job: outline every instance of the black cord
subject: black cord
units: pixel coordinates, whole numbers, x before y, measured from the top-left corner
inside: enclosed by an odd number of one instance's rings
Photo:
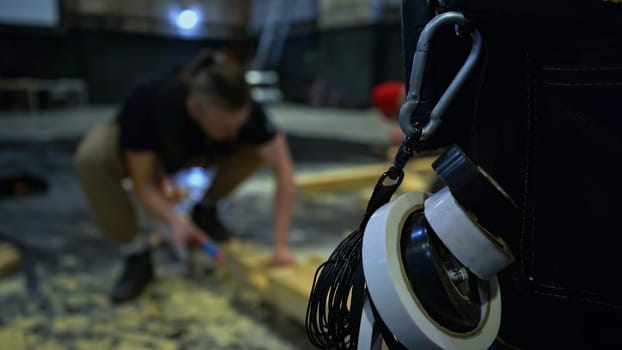
[[[343,349],[350,349],[356,347],[356,339],[351,335],[358,334],[359,324],[351,322],[352,318],[357,316],[352,314],[358,310],[357,305],[349,304],[349,300],[354,288],[354,273],[360,261],[362,238],[362,233],[357,229],[343,240],[333,252],[328,260],[319,266],[315,274],[312,291],[309,300],[306,317],[307,332],[309,339],[314,346],[324,349],[334,348]]]

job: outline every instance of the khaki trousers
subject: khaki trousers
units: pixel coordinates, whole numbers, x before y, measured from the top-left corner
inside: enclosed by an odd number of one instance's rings
[[[122,187],[122,180],[128,177],[127,169],[119,148],[119,127],[114,121],[96,126],[90,130],[78,146],[74,161],[76,175],[93,213],[111,239],[119,243],[126,243],[135,238],[139,231],[137,212],[129,193]],[[257,170],[261,162],[256,147],[245,145],[232,154],[194,159],[188,166],[205,166],[216,165],[216,171],[210,187],[206,192],[205,199],[213,203],[228,196],[236,187]]]

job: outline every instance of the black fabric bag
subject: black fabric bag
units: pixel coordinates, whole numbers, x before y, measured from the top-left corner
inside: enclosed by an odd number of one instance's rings
[[[505,237],[518,259],[500,275],[503,309],[500,336],[507,343],[526,349],[555,348],[622,348],[622,338],[617,333],[622,323],[622,285],[618,280],[618,258],[622,244],[622,193],[619,176],[622,158],[622,29],[622,4],[602,1],[537,1],[447,0],[430,6],[426,0],[404,0],[402,9],[404,53],[406,72],[410,72],[412,57],[420,30],[436,11],[454,10],[463,12],[481,32],[484,45],[484,55],[479,68],[444,119],[441,130],[421,148],[435,148],[457,143],[507,190],[520,207],[521,221],[520,235]],[[469,40],[463,40],[448,32],[433,43],[424,95],[433,100],[453,76],[469,49]]]

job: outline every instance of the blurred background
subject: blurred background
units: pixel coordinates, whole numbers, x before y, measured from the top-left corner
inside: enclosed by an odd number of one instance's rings
[[[75,103],[85,103],[96,106],[118,103],[135,81],[145,74],[162,72],[186,63],[200,48],[215,48],[227,50],[252,68],[277,70],[284,100],[297,103],[350,108],[370,107],[369,95],[373,84],[386,80],[402,79],[399,13],[400,0],[229,0],[176,1],[158,0],[141,0],[129,2],[117,0],[4,0],[0,6],[0,19],[2,26],[0,73],[3,79],[31,78],[42,81],[36,97],[17,94],[3,85],[2,106],[4,110],[30,109],[43,110]],[[51,83],[59,84],[53,89]]]
[[[372,89],[385,81],[400,81],[404,77],[401,42],[400,0],[1,0],[0,5],[0,349],[310,349],[303,327],[306,299],[315,268],[350,230],[357,226],[374,181],[389,164],[392,122],[373,106]],[[255,99],[263,103],[273,121],[286,133],[292,152],[299,189],[289,240],[303,269],[280,276],[259,271],[266,284],[248,283],[249,271],[255,271],[270,250],[272,185],[265,168],[238,190],[223,211],[228,224],[238,235],[241,245],[227,253],[242,271],[230,266],[224,269],[208,258],[198,255],[192,268],[177,265],[163,249],[158,256],[157,281],[140,300],[120,306],[109,305],[107,294],[120,263],[118,248],[109,243],[91,214],[73,172],[73,158],[76,146],[90,126],[115,117],[120,104],[139,80],[176,71],[202,49],[219,49],[245,66]],[[174,186],[190,186],[182,175],[172,179]],[[414,186],[424,186],[430,177],[422,172]],[[189,181],[206,185],[210,181]]]

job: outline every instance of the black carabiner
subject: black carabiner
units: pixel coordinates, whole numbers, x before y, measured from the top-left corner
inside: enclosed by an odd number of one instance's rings
[[[467,26],[469,23],[462,13],[456,12],[445,12],[434,17],[424,28],[419,37],[413,60],[409,83],[409,89],[406,96],[406,100],[400,110],[399,118],[400,126],[405,135],[414,134],[417,130],[411,120],[414,113],[421,100],[421,89],[426,62],[432,37],[443,27],[449,24]],[[471,31],[472,46],[471,51],[465,62],[434,107],[430,114],[430,118],[427,124],[423,126],[421,133],[421,140],[428,139],[440,125],[443,116],[450,104],[473,70],[481,53],[481,36],[478,30],[470,27]]]

